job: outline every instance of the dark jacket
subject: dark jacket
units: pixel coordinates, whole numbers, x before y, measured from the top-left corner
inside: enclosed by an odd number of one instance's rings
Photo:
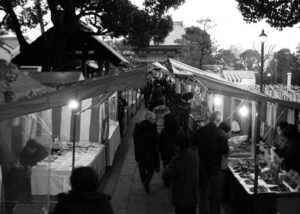
[[[19,160],[22,165],[25,166],[34,166],[39,162],[48,156],[48,153],[45,147],[44,147],[38,143],[35,143],[35,146],[34,146],[36,150],[32,153],[31,154],[28,150],[28,146],[25,146],[22,150],[20,154]]]
[[[136,124],[133,135],[134,144],[135,156],[136,161],[144,165],[152,166],[155,167],[156,160],[158,157],[158,140],[156,124],[152,124],[147,120],[145,120],[141,122]]]
[[[216,124],[212,123],[209,123],[205,126],[196,131],[195,135],[193,136],[193,140],[192,144],[197,147],[199,156],[199,164],[201,169],[207,174],[216,172],[220,170],[221,166],[221,162],[222,156],[229,152],[229,148],[227,139],[223,132],[218,128]]]
[[[159,94],[152,94],[151,99],[150,97],[149,110],[151,111],[156,107],[160,105],[164,105],[164,101],[162,96]]]
[[[109,196],[98,192],[92,192],[84,193],[80,192],[76,193],[77,192],[70,191],[69,194],[63,193],[62,193],[57,196],[58,200],[58,202],[55,208],[54,213],[55,214],[109,214],[113,214],[113,211],[110,202],[109,203],[110,198]]]
[[[159,150],[161,154],[161,160],[169,162],[172,158],[173,156],[175,151],[175,147],[176,137],[177,137],[179,133],[183,133],[184,132],[180,129],[177,130],[177,132],[172,131],[172,132],[167,130],[164,128],[161,132],[159,136]]]
[[[198,167],[199,162],[197,153],[194,150],[188,149],[186,150],[181,150],[172,160],[168,167],[164,171],[162,177],[164,179],[171,180],[172,198],[172,204],[177,207],[195,207],[197,204],[198,179],[199,172]]]
[[[300,150],[300,144],[299,142],[295,142],[293,146],[291,148],[283,149],[276,148],[275,151],[279,156],[279,157],[284,158],[283,162],[282,162],[281,166],[284,170],[289,171],[291,168],[299,173],[300,173],[300,154],[299,156]]]

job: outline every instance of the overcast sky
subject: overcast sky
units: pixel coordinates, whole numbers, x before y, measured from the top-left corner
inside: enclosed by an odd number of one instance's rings
[[[278,50],[282,48],[288,48],[295,52],[296,47],[300,42],[300,30],[299,26],[291,28],[286,28],[282,31],[279,31],[271,27],[263,21],[258,23],[247,24],[237,8],[237,4],[236,0],[185,0],[185,3],[176,10],[171,10],[170,13],[173,17],[173,21],[183,21],[184,26],[186,27],[194,25],[196,26],[200,26],[197,22],[199,19],[208,17],[212,19],[216,26],[208,31],[218,43],[220,48],[228,49],[231,44],[240,44],[244,49],[251,48],[258,42],[257,38],[263,28],[268,36],[267,44],[271,45],[275,45],[275,50]],[[144,0],[130,0],[135,4],[141,6],[143,1]]]

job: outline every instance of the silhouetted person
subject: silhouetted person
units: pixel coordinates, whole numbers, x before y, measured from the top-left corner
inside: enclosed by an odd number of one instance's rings
[[[199,162],[197,152],[189,148],[189,139],[185,135],[181,134],[176,138],[176,147],[178,152],[173,158],[169,165],[165,169],[162,175],[163,179],[171,181],[172,197],[172,203],[176,208],[176,214],[195,214],[196,210],[198,190],[198,174]]]
[[[38,143],[34,140],[33,139],[29,139],[26,144],[24,148],[22,150],[20,154],[19,160],[22,165],[25,166],[31,167],[36,165],[39,162],[48,156],[48,153],[45,147]]]
[[[92,168],[88,167],[81,167],[73,169],[70,179],[71,187],[72,189],[67,193],[61,193],[57,195],[58,201],[53,214],[114,214],[110,203],[110,196],[104,194],[97,191],[99,182],[99,179],[97,174]]]
[[[193,138],[193,144],[198,148],[199,160],[199,175],[200,197],[199,206],[201,214],[220,214],[220,203],[218,183],[218,179],[221,167],[221,163],[222,155],[226,155],[229,151],[229,148],[226,136],[224,134],[218,127],[221,120],[221,116],[220,112],[216,111],[211,114],[209,119],[209,123],[205,126],[197,130]]]
[[[292,169],[300,173],[300,157],[299,152],[300,154],[300,149],[299,134],[296,126],[291,124],[287,124],[281,131],[280,136],[280,144],[276,147],[275,152],[281,159],[282,157],[281,164],[281,168],[287,171],[291,170]]]
[[[135,158],[138,164],[141,180],[144,186],[146,192],[149,193],[149,185],[150,183],[159,160],[158,151],[158,141],[157,130],[155,122],[155,114],[149,111],[145,113],[144,120],[136,124],[133,135],[135,155]]]
[[[118,92],[118,110],[117,115],[118,113],[118,118],[120,130],[121,137],[124,133],[124,123],[125,109],[128,104],[126,100],[122,97],[122,93],[120,92]]]
[[[145,107],[148,108],[149,104],[149,102],[152,90],[152,85],[151,81],[147,81],[147,84],[143,90],[144,97]]]
[[[176,119],[175,119],[174,115],[170,114],[168,114],[164,116],[164,127],[159,136],[159,150],[161,155],[161,159],[163,162],[163,166],[164,168],[169,164],[175,153],[175,146],[176,140],[179,134],[181,134],[184,132],[180,128]],[[167,188],[169,186],[169,182],[164,180],[164,184]]]

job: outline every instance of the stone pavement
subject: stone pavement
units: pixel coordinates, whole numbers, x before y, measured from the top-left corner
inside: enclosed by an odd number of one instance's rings
[[[137,165],[134,156],[134,151],[132,135],[135,123],[141,121],[146,110],[142,107],[133,118],[129,125],[128,129],[125,136],[123,136],[121,145],[120,145],[116,154],[113,166],[107,170],[100,184],[100,190],[112,196],[112,200],[111,201],[115,214],[149,214],[153,213],[158,214],[168,214],[175,213],[174,209],[171,205],[171,195],[170,190],[164,187],[161,178],[161,173],[155,173],[150,185],[150,194],[145,193],[142,183],[140,179]]]
[[[128,127],[126,134],[122,137],[122,141],[116,153],[114,162],[112,167],[108,168],[100,184],[100,191],[108,194],[112,196],[111,202],[114,210],[114,214],[174,214],[175,210],[173,206],[171,206],[171,194],[170,189],[165,188],[161,179],[161,173],[155,173],[150,185],[150,194],[145,193],[141,180],[140,180],[138,168],[134,156],[134,151],[132,135],[135,123],[141,120],[146,110],[142,107],[133,118]],[[221,214],[225,214],[222,208]]]

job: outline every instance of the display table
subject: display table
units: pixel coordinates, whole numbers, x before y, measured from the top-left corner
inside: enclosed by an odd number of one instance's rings
[[[285,214],[300,214],[300,192],[296,192],[285,183],[281,183],[274,180],[265,180],[259,177],[258,182],[258,194],[253,194],[254,182],[254,172],[253,163],[248,159],[243,160],[239,159],[234,160],[229,160],[229,169],[226,171],[225,186],[226,201],[230,203],[234,209],[236,213],[251,214],[278,214],[276,213]],[[236,162],[241,163],[236,165]],[[236,166],[240,165],[240,167]]]
[[[62,192],[68,192],[71,188],[69,182],[70,177],[72,169],[72,151],[66,151],[65,153],[56,155],[51,155],[42,161],[38,163],[38,165],[32,168],[31,185],[32,195],[55,195]],[[101,179],[105,171],[106,166],[105,147],[104,145],[100,145],[97,143],[78,143],[77,145],[75,156],[75,167],[84,166],[89,166],[96,170]]]
[[[121,141],[119,126],[119,121],[109,120],[109,138],[108,143],[106,148],[107,150],[107,166],[112,166],[113,164],[114,157],[119,145],[120,145]]]

